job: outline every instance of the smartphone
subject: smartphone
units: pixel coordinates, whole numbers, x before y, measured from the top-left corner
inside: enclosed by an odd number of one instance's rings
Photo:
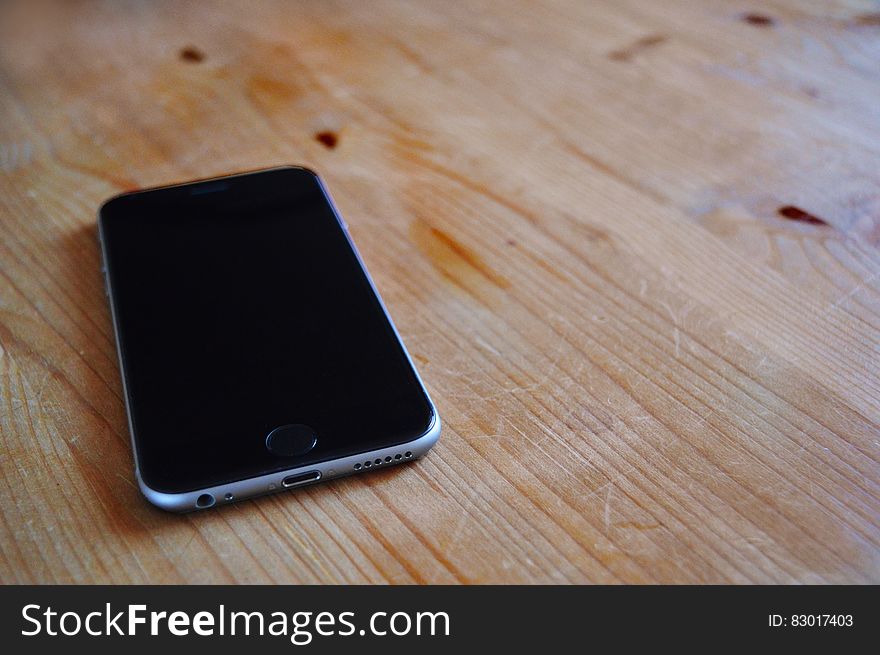
[[[283,167],[127,193],[108,200],[99,210],[98,227],[138,483],[147,500],[168,511],[190,511],[407,462],[424,455],[440,437],[438,414],[351,239],[346,226],[317,175],[303,167]]]

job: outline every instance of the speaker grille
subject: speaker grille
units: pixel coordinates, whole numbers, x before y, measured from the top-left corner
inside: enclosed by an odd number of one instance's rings
[[[356,471],[395,463],[404,459],[408,459],[412,458],[413,454],[410,450],[403,453],[398,453],[392,456],[387,456],[383,459],[381,458],[377,458],[373,460],[367,460],[362,463],[358,463],[354,464],[353,469]]]

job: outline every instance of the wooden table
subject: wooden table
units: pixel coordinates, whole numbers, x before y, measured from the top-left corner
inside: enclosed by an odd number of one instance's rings
[[[880,16],[876,3],[772,1],[753,14],[749,2],[524,2],[208,3],[4,3],[0,8],[0,573],[3,582],[879,582],[880,553]],[[280,164],[302,163],[323,174],[444,418],[444,435],[430,455],[417,463],[202,513],[172,516],[149,505],[135,488],[115,350],[99,269],[94,213],[104,199],[123,190]]]

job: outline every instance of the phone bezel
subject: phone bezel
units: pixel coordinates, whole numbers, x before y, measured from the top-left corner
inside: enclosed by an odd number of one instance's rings
[[[272,493],[285,491],[357,473],[415,460],[427,453],[439,438],[441,430],[439,414],[368,270],[333,199],[319,175],[310,169],[298,166],[279,166],[270,168],[149,188],[117,195],[103,203],[98,212],[98,235],[102,258],[102,268],[111,314],[123,388],[123,395],[135,467],[135,475],[141,492],[151,503],[165,510],[179,512],[195,511]],[[296,170],[306,172],[314,176],[366,279],[426,398],[432,414],[432,422],[424,433],[412,441],[305,465],[183,492],[163,492],[152,488],[142,479],[124,367],[114,292],[107,265],[107,255],[102,216],[104,208],[118,198],[153,191],[197,185],[203,185],[245,176],[265,173],[279,170]],[[314,481],[288,489],[283,486],[282,480],[289,476],[318,470],[320,477]],[[204,507],[198,504],[199,496],[210,494],[215,501]]]

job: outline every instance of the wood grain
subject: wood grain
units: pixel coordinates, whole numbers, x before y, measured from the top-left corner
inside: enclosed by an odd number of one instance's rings
[[[0,15],[0,578],[4,582],[418,582],[880,582],[880,179],[880,22],[874,2],[729,2],[517,2],[245,3],[2,3]],[[135,488],[112,332],[99,271],[94,214],[101,201],[122,190],[281,164],[306,164],[323,174],[444,418],[444,437],[428,457],[413,464],[207,512],[176,517],[151,507]]]

